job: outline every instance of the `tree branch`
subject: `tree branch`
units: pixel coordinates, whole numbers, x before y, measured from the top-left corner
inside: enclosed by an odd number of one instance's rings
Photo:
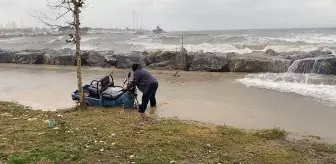
[[[72,13],[73,21],[69,22],[68,22],[69,27],[73,26],[72,27],[74,31],[72,31],[69,35],[70,39],[66,40],[67,43],[73,42],[72,43],[76,44],[76,55],[77,75],[77,79],[79,98],[80,106],[84,108],[85,108],[86,105],[84,101],[84,95],[82,85],[82,81],[81,64],[82,66],[81,58],[80,39],[81,41],[80,34],[80,10],[83,6],[84,2],[84,0],[57,0],[56,3],[53,3],[48,0],[46,0],[47,2],[47,6],[52,10],[55,17],[55,19],[50,19],[49,17],[42,13],[37,14],[31,16],[37,19],[46,25],[52,27],[62,27],[62,26],[50,24],[48,21],[52,20],[56,21],[60,19],[61,18],[65,18],[66,15],[71,12]]]
[[[48,0],[47,1],[47,5],[51,10],[55,10],[63,8],[68,10],[73,11],[73,7],[72,9],[71,4],[72,2],[69,0],[60,0],[56,3],[53,3]]]
[[[51,19],[44,14],[42,13],[36,13],[36,15],[29,14],[32,16],[32,17],[38,20],[42,23],[46,25],[47,26],[51,27],[52,28],[58,28],[62,27],[62,26],[54,24],[49,23],[47,20],[47,19],[49,20]]]
[[[55,20],[57,20],[63,17],[71,11],[69,10],[63,13],[64,14],[59,14],[58,18],[57,16]]]
[[[40,12],[35,14],[35,15],[30,14],[30,15],[38,20],[42,23],[52,28],[68,27],[72,27],[74,26],[74,22],[72,21],[68,21],[66,17],[66,15],[70,13],[74,14],[74,5],[76,5],[72,3],[77,1],[75,0],[58,0],[55,2],[51,2],[51,0],[46,0],[47,2],[47,6],[52,10],[52,14],[53,14],[55,18],[52,19],[45,14]],[[62,18],[64,18],[66,22],[64,23],[68,26],[63,26],[50,23],[50,22],[54,21],[57,21]]]

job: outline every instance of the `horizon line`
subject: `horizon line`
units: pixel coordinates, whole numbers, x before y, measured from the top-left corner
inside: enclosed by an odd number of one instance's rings
[[[331,29],[335,28],[336,30],[336,26],[322,26],[318,27],[279,27],[261,28],[238,28],[220,29],[197,29],[179,30],[165,30],[167,31],[174,32],[178,32],[195,31],[232,31],[249,30],[278,30],[295,29]],[[97,27],[83,26],[82,28],[86,27],[94,29],[126,29],[126,27],[124,28],[108,27]],[[23,29],[32,28],[47,28],[49,27],[44,27],[34,26],[32,27],[24,27]],[[9,29],[7,28],[0,28],[1,29]],[[21,29],[23,28],[14,28],[17,29]],[[147,29],[145,30],[149,30],[151,29]]]

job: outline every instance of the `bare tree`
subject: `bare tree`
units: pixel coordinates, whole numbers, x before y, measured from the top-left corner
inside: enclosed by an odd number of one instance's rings
[[[81,36],[80,21],[80,14],[84,4],[84,0],[59,0],[49,1],[47,0],[47,5],[51,10],[54,16],[54,18],[53,19],[42,13],[38,13],[32,17],[34,17],[46,25],[53,28],[59,28],[72,29],[69,35],[70,39],[66,42],[70,42],[76,45],[76,49],[77,79],[78,91],[80,99],[79,100],[79,106],[81,109],[85,109],[86,105],[84,101],[84,95],[82,85],[81,58],[81,54],[80,43],[81,39],[80,34]],[[51,23],[53,21],[57,21],[61,19],[61,18],[66,19],[67,19],[68,14],[69,15],[71,14],[73,19],[70,21],[67,20],[65,26],[56,25]]]

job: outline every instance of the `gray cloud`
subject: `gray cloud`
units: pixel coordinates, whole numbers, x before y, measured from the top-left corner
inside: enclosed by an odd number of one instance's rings
[[[132,27],[132,9],[136,11],[137,18],[140,26],[140,14],[143,18],[143,27],[151,29],[159,25],[168,30],[193,30],[216,29],[256,28],[272,28],[295,27],[336,26],[336,0],[117,0],[88,0],[87,6],[83,12],[83,25],[98,27]],[[33,1],[23,0],[19,2],[11,0],[0,0],[0,22],[4,23],[10,20],[14,20],[18,22],[23,19],[26,26],[35,26],[39,25],[35,19],[28,14],[37,11],[47,12],[46,4],[45,0],[35,0]]]

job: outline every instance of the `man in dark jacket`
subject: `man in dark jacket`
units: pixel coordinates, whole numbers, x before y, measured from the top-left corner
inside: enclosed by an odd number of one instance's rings
[[[154,76],[149,72],[145,69],[142,68],[140,64],[133,64],[132,67],[132,69],[134,73],[132,82],[127,86],[127,89],[129,89],[135,86],[143,93],[142,99],[142,103],[143,104],[139,105],[139,112],[144,116],[149,101],[152,108],[155,108],[157,104],[156,99],[156,94],[158,87],[158,83]]]

